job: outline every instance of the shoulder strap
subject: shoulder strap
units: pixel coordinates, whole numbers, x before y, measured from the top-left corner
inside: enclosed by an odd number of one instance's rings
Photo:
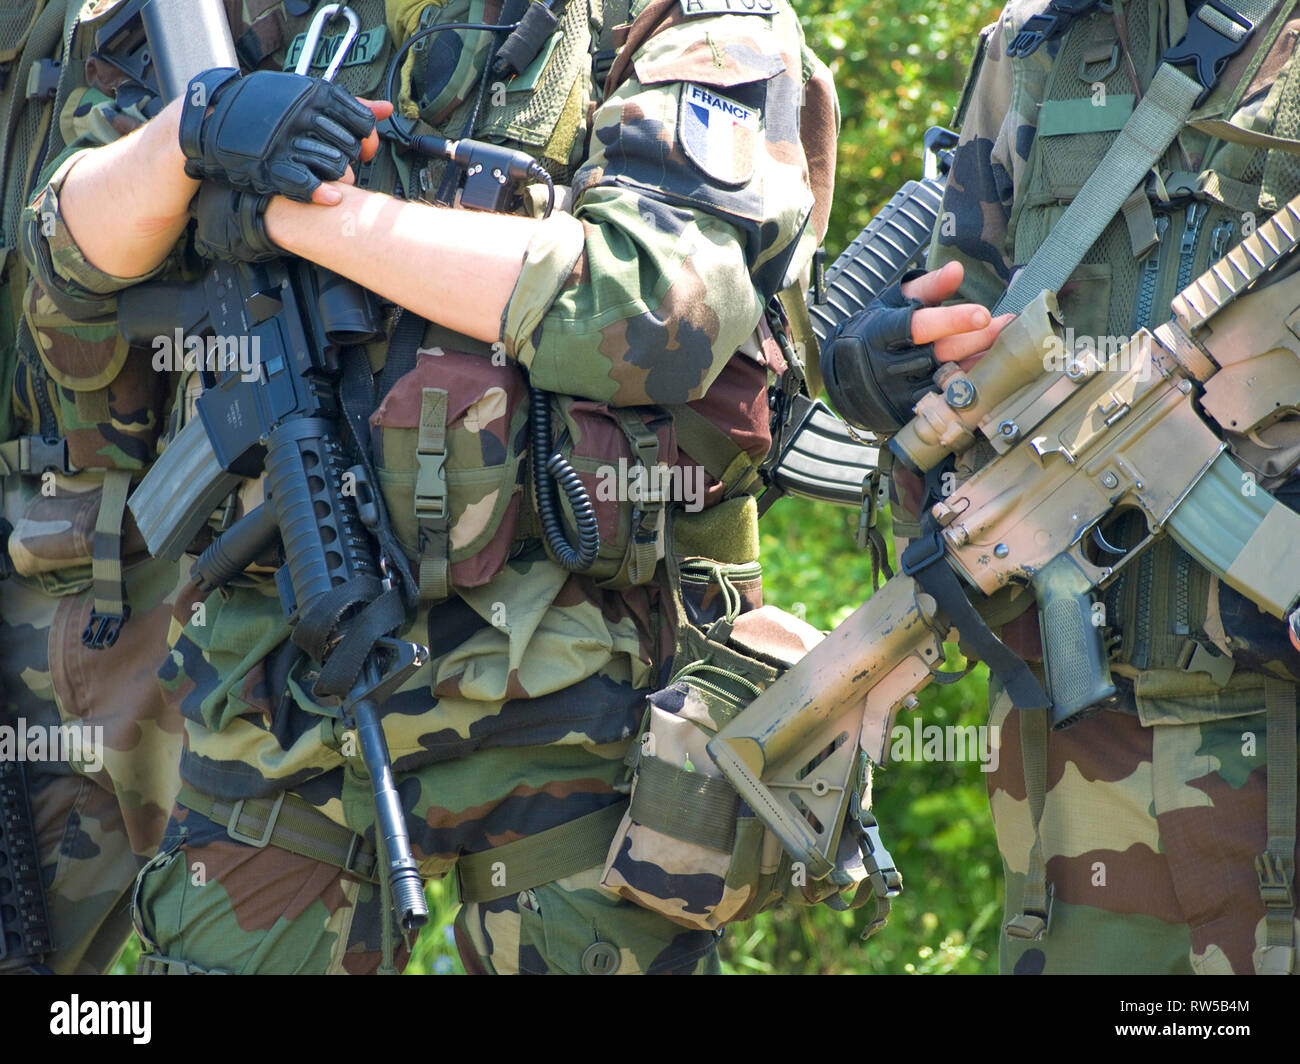
[[[1244,47],[1257,25],[1271,14],[1281,0],[1238,0],[1233,8],[1221,0],[1207,0],[1196,11],[1182,40],[1166,52],[1145,95],[1121,130],[1113,144],[1041,246],[1018,274],[993,310],[993,315],[1021,312],[1043,290],[1059,291],[1134,189],[1170,145],[1195,108],[1209,94],[1226,60]],[[1178,68],[1191,63],[1192,74]]]

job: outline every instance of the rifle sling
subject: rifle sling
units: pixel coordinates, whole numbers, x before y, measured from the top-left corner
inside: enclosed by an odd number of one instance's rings
[[[931,506],[943,496],[940,488],[945,474],[951,471],[951,458],[927,471],[925,500],[922,507],[921,536],[909,543],[900,560],[900,571],[914,578],[927,593],[932,596],[951,625],[959,630],[965,642],[999,679],[1018,710],[1044,709],[1052,704],[1043,688],[1025,663],[996,636],[971,604],[957,575],[947,563],[940,528],[930,512]]]

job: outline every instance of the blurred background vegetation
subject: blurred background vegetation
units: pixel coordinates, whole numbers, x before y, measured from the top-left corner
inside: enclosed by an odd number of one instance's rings
[[[904,878],[905,891],[895,902],[889,924],[866,944],[857,941],[866,916],[826,909],[780,909],[728,930],[721,949],[725,971],[737,973],[993,973],[997,967],[997,936],[1002,902],[1000,869],[987,807],[985,776],[976,764],[914,763],[893,764],[876,772],[874,807],[883,838]],[[963,5],[929,0],[795,0],[810,46],[833,70],[843,113],[835,199],[826,246],[831,262],[906,180],[920,177],[922,136],[929,125],[949,125],[982,26],[996,19],[1000,4],[979,0]],[[802,616],[827,631],[860,605],[872,589],[869,559],[855,545],[857,513],[791,498],[780,501],[762,521],[766,600]],[[450,923],[456,908],[454,885],[430,885],[431,924],[422,934],[408,974],[463,973],[451,940]],[[918,711],[925,724],[980,724],[986,721],[986,671],[981,667],[955,686],[926,688]],[[134,971],[138,943],[133,940],[115,970]]]

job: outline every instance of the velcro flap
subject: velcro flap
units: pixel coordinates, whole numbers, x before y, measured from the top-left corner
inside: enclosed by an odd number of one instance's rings
[[[633,62],[637,79],[645,86],[674,82],[693,82],[716,86],[729,86],[765,80],[783,72],[787,66],[777,36],[763,19],[740,16],[724,16],[702,36],[699,27],[688,22],[669,27],[650,39]]]

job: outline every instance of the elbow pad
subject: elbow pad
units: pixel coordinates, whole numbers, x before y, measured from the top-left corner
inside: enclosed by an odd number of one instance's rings
[[[917,346],[912,343],[911,320],[915,310],[924,306],[920,300],[909,300],[902,295],[899,282],[885,290],[870,306],[838,324],[822,346],[820,364],[826,390],[837,411],[850,423],[883,437],[895,434],[911,417],[913,408],[923,394],[936,388],[932,377],[938,367],[932,344]]]

